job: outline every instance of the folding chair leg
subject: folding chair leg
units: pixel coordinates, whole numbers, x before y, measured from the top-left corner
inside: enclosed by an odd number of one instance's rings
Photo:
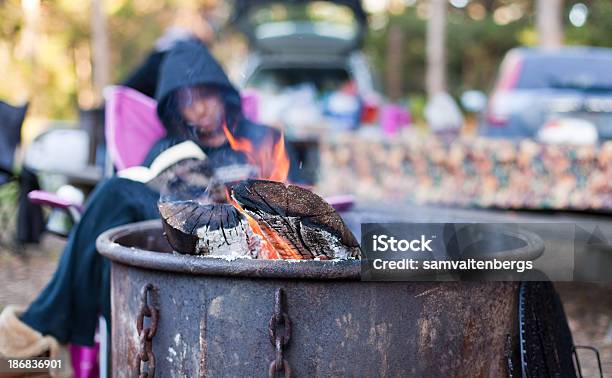
[[[111,365],[110,352],[110,334],[108,325],[106,320],[102,315],[99,318],[99,326],[98,324],[100,345],[99,352],[99,378],[110,378]]]

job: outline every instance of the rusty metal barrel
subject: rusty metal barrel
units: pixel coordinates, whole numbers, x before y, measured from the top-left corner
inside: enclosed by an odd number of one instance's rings
[[[149,221],[115,228],[101,235],[97,243],[99,252],[112,261],[112,364],[114,377],[134,377],[142,370],[155,369],[157,376],[218,377],[276,376],[288,373],[295,377],[311,377],[490,376],[507,376],[518,349],[518,282],[365,282],[360,280],[359,261],[327,261],[229,260],[174,254],[163,236],[160,221]]]

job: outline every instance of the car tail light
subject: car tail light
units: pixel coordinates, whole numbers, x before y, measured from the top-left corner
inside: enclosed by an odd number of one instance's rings
[[[378,118],[379,108],[378,104],[365,102],[363,105],[363,107],[361,115],[361,120],[362,124],[375,124]]]
[[[504,107],[502,93],[515,89],[520,76],[523,62],[522,58],[516,53],[510,53],[502,63],[500,73],[500,78],[493,91],[487,108],[486,117],[488,123],[492,126],[505,126],[509,119],[509,113],[501,111]]]

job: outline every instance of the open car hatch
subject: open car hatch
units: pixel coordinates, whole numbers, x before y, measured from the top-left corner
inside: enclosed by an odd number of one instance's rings
[[[359,0],[327,0],[323,1],[301,0],[284,1],[274,0],[236,0],[232,23],[238,26],[241,31],[247,35],[252,48],[269,53],[313,53],[340,54],[357,49],[361,46],[366,24],[366,15]]]

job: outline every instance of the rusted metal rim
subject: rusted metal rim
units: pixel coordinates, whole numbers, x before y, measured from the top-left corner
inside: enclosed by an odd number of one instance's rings
[[[516,261],[520,260],[527,261],[533,261],[540,257],[543,253],[545,248],[545,244],[541,237],[533,232],[523,229],[519,230],[505,229],[502,231],[494,224],[489,225],[480,224],[472,226],[483,231],[490,231],[492,235],[501,233],[506,236],[514,238],[523,242],[524,246],[516,248],[497,251],[472,254],[465,255],[465,257],[471,257],[484,260],[496,258],[495,259],[503,261]],[[478,241],[476,238],[474,241]]]
[[[296,279],[333,280],[360,280],[360,261],[356,260],[328,261],[299,261],[238,259],[229,261],[225,259],[184,255],[151,251],[135,247],[127,247],[119,244],[115,241],[136,232],[157,232],[162,238],[161,223],[158,219],[130,224],[111,229],[100,235],[97,239],[96,245],[99,252],[106,257],[115,262],[131,266],[147,269],[198,275],[240,276],[250,277]]]
[[[237,276],[250,277],[293,279],[334,280],[359,280],[361,276],[361,266],[359,260],[314,261],[258,260],[244,259],[228,260],[219,258],[203,257],[156,251],[132,246],[124,246],[117,242],[122,238],[139,234],[147,235],[154,239],[163,238],[161,222],[156,220],[130,224],[111,229],[100,235],[97,240],[98,251],[103,255],[113,261],[127,265],[147,269],[201,275]],[[478,259],[519,260],[534,260],[542,255],[544,248],[544,243],[539,236],[531,232],[523,230],[519,231],[503,230],[503,234],[525,242],[524,246],[517,248],[469,256]],[[419,272],[414,272],[414,276],[418,276]]]

